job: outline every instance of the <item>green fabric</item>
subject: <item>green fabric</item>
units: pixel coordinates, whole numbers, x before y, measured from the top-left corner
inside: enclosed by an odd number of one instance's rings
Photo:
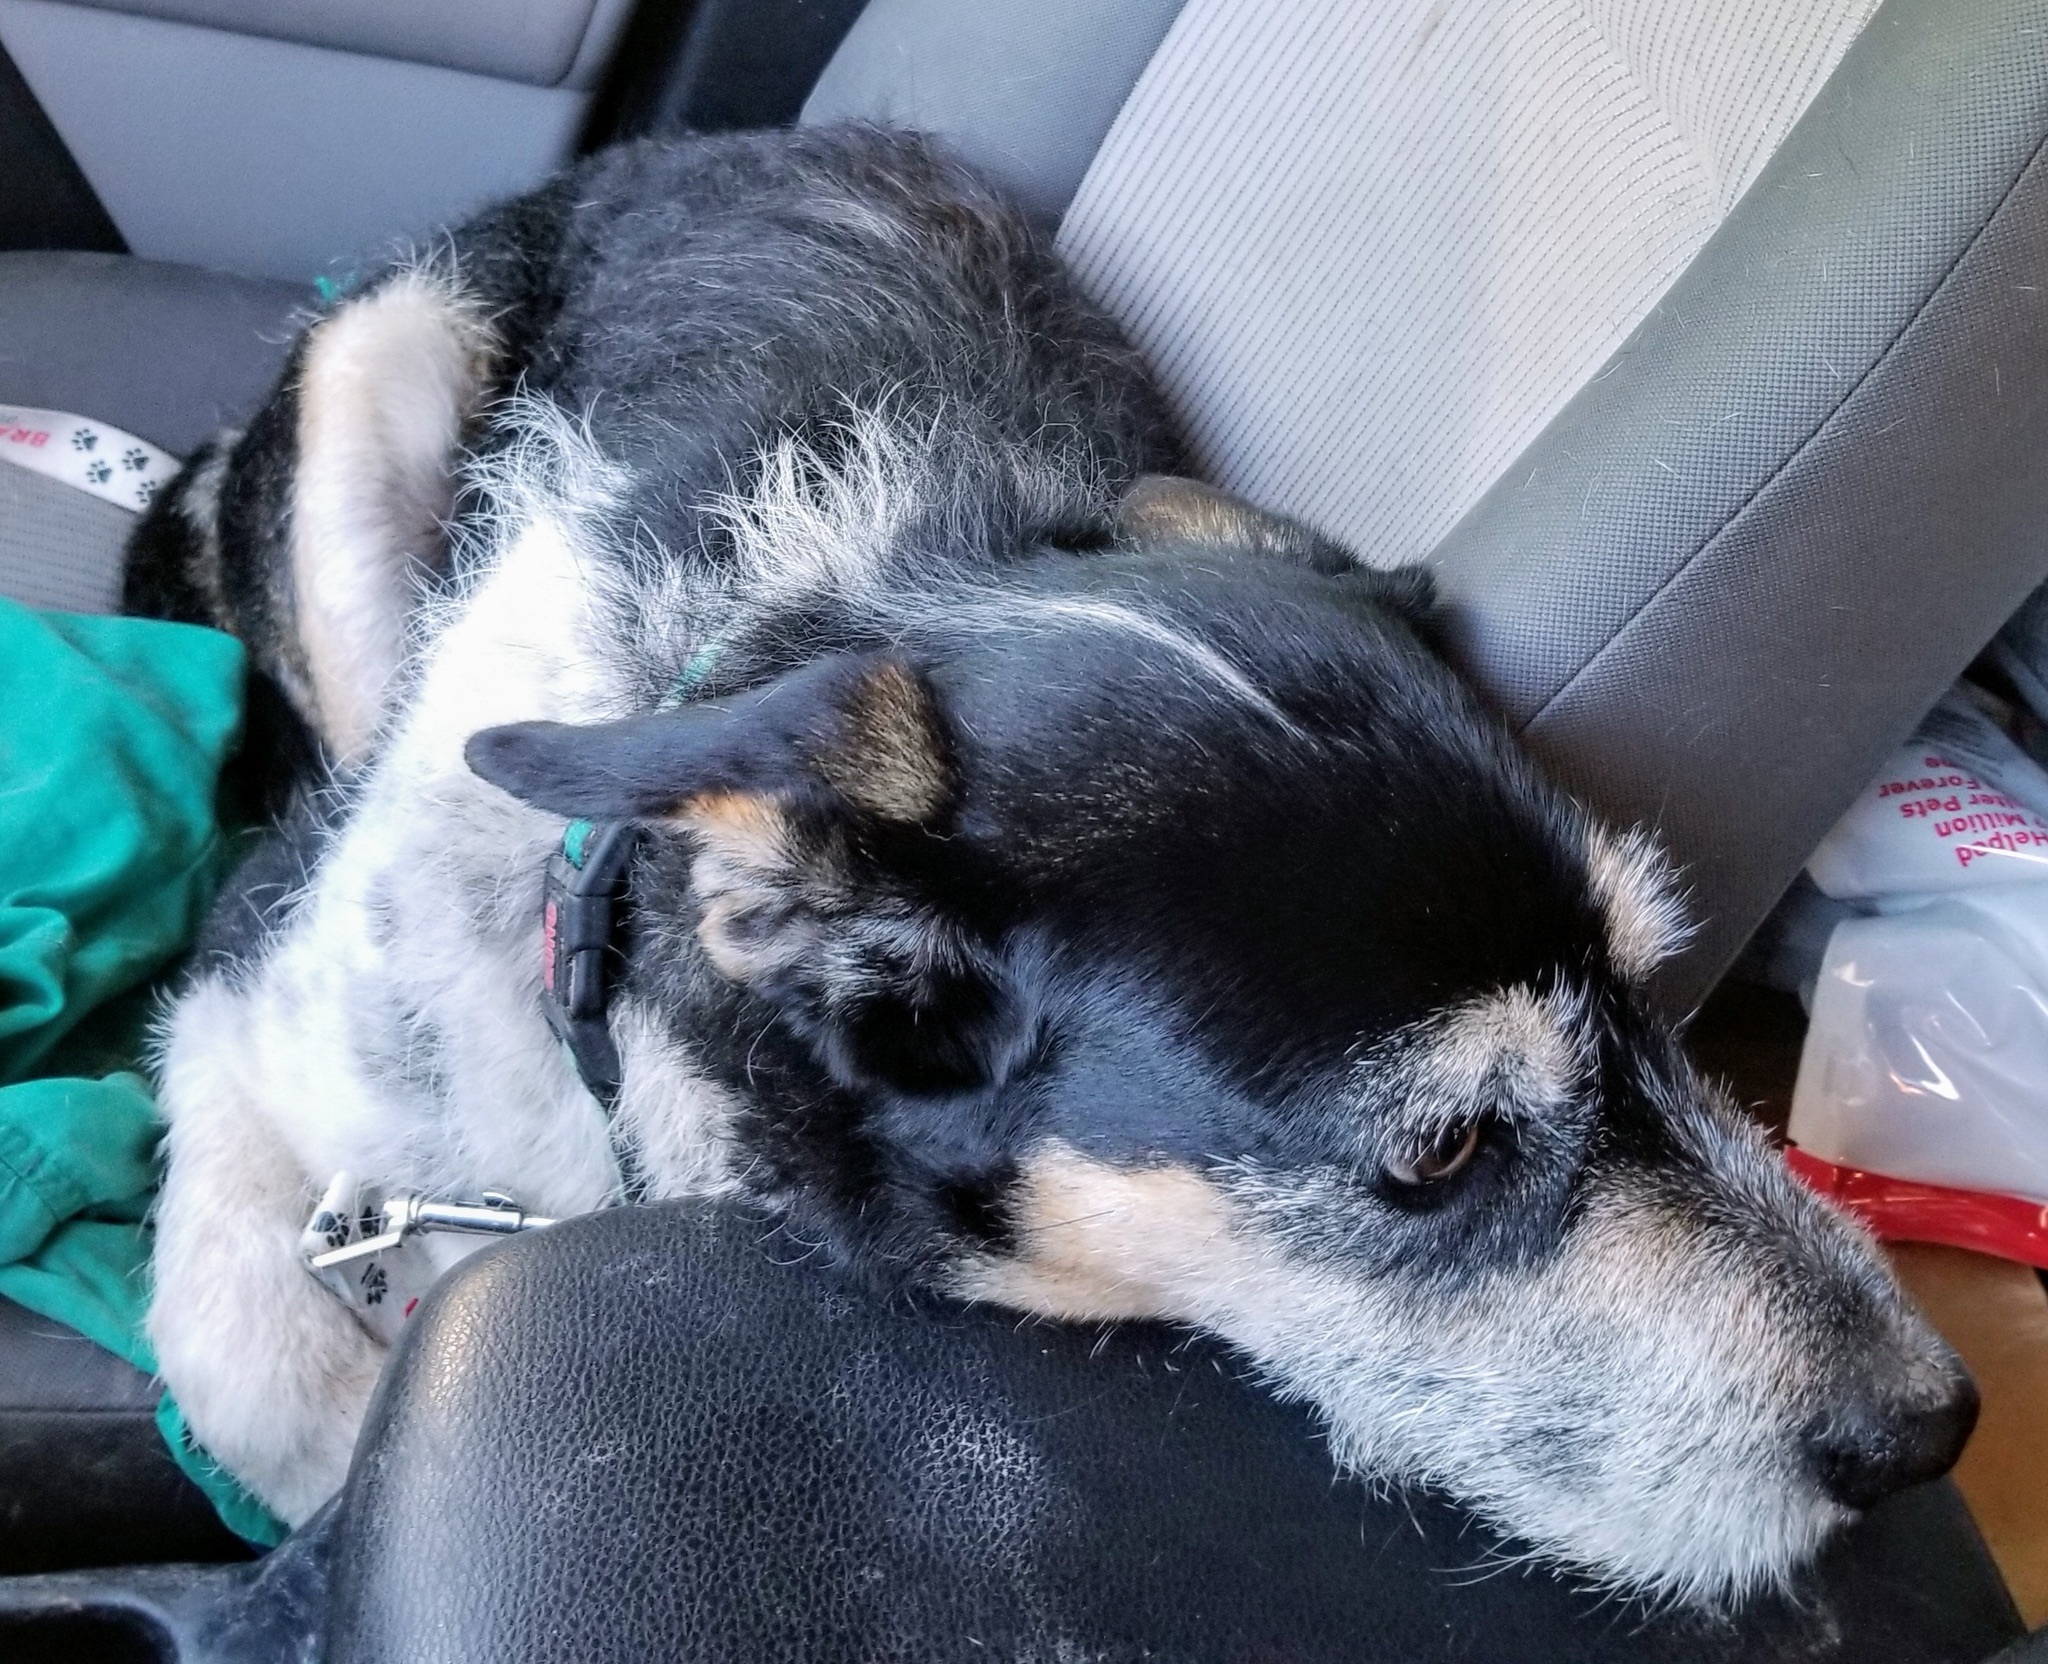
[[[116,1063],[135,1061],[147,982],[188,944],[220,880],[228,852],[215,812],[220,771],[240,732],[244,662],[240,643],[215,631],[151,621],[38,613],[0,599],[0,1295],[79,1332],[148,1372],[156,1367],[141,1330],[149,1293],[147,1216],[161,1129],[146,1082]],[[159,1416],[177,1460],[207,1491],[231,1527],[258,1542],[278,1541],[283,1529],[191,1444],[169,1400]]]

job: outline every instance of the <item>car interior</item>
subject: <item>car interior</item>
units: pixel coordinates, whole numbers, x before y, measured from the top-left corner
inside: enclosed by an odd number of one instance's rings
[[[1939,700],[1980,657],[2048,576],[2048,29],[2032,0],[326,0],[0,0],[0,411],[75,414],[178,458],[252,414],[282,369],[296,322],[374,257],[534,184],[574,157],[638,135],[870,120],[927,131],[1028,209],[1159,375],[1207,480],[1317,527],[1375,566],[1427,563],[1445,600],[1445,650],[1567,789],[1618,824],[1653,826],[1682,870],[1699,930],[1654,986],[1699,1055],[1782,1138],[1807,1015],[1757,949],[1819,843]],[[1710,1617],[1645,1608],[1487,1547],[1455,1503],[1339,1475],[1310,1411],[1271,1395],[1221,1344],[1153,1325],[1033,1325],[985,1308],[903,1310],[852,1296],[742,1207],[620,1207],[498,1245],[447,1277],[387,1369],[341,1497],[280,1544],[251,1545],[170,1454],[152,1376],[16,1298],[0,1297],[0,1657],[13,1660],[1006,1659],[2047,1660],[2048,1565],[2048,1298],[2032,1266],[1946,1244],[1892,1247],[1902,1278],[1977,1374],[1984,1414],[1956,1474],[1881,1502],[1830,1546],[1802,1594]],[[0,456],[0,597],[62,614],[115,612],[133,508]]]

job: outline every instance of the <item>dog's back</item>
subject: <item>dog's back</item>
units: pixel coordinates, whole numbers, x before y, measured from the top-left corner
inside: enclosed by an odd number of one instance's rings
[[[307,1188],[341,1168],[412,1187],[506,1183],[546,1213],[589,1209],[617,1192],[614,1148],[537,1009],[538,882],[561,828],[467,773],[461,745],[479,726],[526,717],[584,720],[728,694],[833,651],[893,637],[932,595],[1044,548],[1107,545],[1115,503],[1140,473],[1177,455],[1160,403],[1116,329],[1078,295],[1040,233],[915,136],[853,129],[654,142],[616,149],[380,268],[308,322],[267,405],[196,455],[137,531],[126,582],[129,609],[232,629],[249,644],[277,795],[295,783],[320,803],[314,842],[282,845],[230,887],[167,1028],[159,1070],[171,1152],[158,1232],[157,1350],[194,1428],[277,1509],[296,1517],[332,1488],[380,1354],[294,1261]],[[658,1188],[722,1183],[714,1127],[731,1107],[656,1031],[623,1018],[622,1047],[638,1063],[619,1115]],[[266,1339],[248,1350],[222,1346],[215,1299]]]
[[[914,136],[856,129],[633,144],[601,154],[534,194],[491,211],[374,274],[309,325],[265,409],[198,455],[139,528],[127,567],[127,610],[232,629],[338,764],[356,768],[370,755],[405,661],[406,598],[463,577],[466,549],[488,545],[488,525],[546,490],[593,492],[532,446],[531,400],[571,418],[608,469],[603,548],[630,563],[660,562],[697,591],[704,638],[672,642],[679,659],[647,673],[677,673],[718,637],[717,687],[741,686],[874,623],[863,601],[878,587],[916,587],[920,561],[951,571],[1043,543],[1105,544],[1114,500],[1140,474],[1172,467],[1179,452],[1159,399],[1117,330],[1079,295],[1038,230]],[[872,521],[862,561],[804,534],[820,488],[862,495],[836,509]],[[763,454],[782,472],[759,499],[776,535],[749,540],[721,506]]]

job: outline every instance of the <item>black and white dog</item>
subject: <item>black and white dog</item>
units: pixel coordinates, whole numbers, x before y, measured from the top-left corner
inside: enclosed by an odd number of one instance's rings
[[[1633,1592],[1711,1602],[1784,1581],[1839,1521],[1951,1461],[1975,1414],[1970,1384],[1855,1230],[1798,1186],[1647,1010],[1643,981],[1684,928],[1653,845],[1604,828],[1541,777],[1431,648],[1431,591],[1420,574],[1365,571],[1316,534],[1179,479],[1171,427],[1136,358],[1023,222],[915,138],[851,129],[638,145],[606,154],[379,275],[309,324],[264,412],[196,457],[137,536],[130,604],[237,630],[335,768],[295,831],[290,897],[257,913],[255,878],[228,899],[220,946],[174,1005],[160,1058],[169,1137],[151,1336],[196,1437],[281,1515],[304,1519],[339,1483],[383,1350],[300,1262],[300,1230],[330,1174],[456,1197],[495,1187],[552,1216],[635,1196],[750,1194],[881,1283],[1078,1319],[1160,1316],[1216,1331],[1325,1416],[1340,1457],[1368,1473],[1443,1486],[1544,1553]],[[544,895],[571,819],[637,827],[615,936],[616,986],[581,1068],[543,1016]]]

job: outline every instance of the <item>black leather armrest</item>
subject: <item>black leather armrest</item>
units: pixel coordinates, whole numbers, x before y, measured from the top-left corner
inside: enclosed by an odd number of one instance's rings
[[[430,1300],[380,1390],[339,1515],[328,1664],[509,1659],[770,1661],[892,1659],[1427,1660],[1855,1660],[1978,1661],[2020,1633],[2011,1605],[1954,1491],[1944,1483],[1898,1497],[1837,1545],[1797,1601],[1765,1603],[1731,1624],[1646,1615],[1527,1568],[1445,1502],[1384,1496],[1335,1475],[1310,1418],[1248,1385],[1234,1356],[1209,1342],[1142,1325],[1105,1333],[1025,1323],[999,1313],[887,1309],[806,1258],[804,1247],[745,1214],[676,1206],[595,1215],[482,1253]]]

